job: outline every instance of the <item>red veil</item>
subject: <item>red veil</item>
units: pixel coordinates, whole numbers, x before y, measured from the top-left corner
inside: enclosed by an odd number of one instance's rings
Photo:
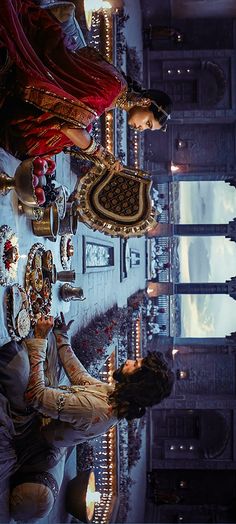
[[[0,41],[2,45],[7,47],[13,66],[8,83],[9,89],[8,94],[1,110],[2,130],[0,134],[0,143],[14,154],[23,157],[47,153],[56,153],[62,150],[65,145],[71,145],[70,141],[60,130],[61,125],[66,122],[73,128],[88,128],[95,118],[100,116],[106,109],[112,106],[115,100],[126,87],[125,81],[122,75],[98,53],[94,49],[85,47],[76,51],[73,47],[73,40],[69,41],[67,36],[63,32],[60,24],[50,12],[37,6],[30,0],[0,0]]]

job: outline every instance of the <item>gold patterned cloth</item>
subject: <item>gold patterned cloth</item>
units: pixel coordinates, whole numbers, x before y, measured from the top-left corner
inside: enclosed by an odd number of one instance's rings
[[[1,145],[17,156],[24,157],[31,156],[32,152],[36,155],[59,153],[65,146],[73,145],[61,131],[61,126],[65,124],[75,128],[85,128],[89,130],[92,122],[114,104],[116,100],[127,86],[123,75],[111,64],[92,48],[85,47],[78,49],[73,41],[63,29],[63,24],[46,9],[41,8],[30,0],[1,0],[0,9],[0,26],[1,44],[7,48],[12,65],[12,69],[9,84],[10,89],[0,113],[1,118],[0,141]]]
[[[152,203],[150,193],[152,182],[149,176],[143,171],[124,167],[123,172],[114,172],[94,166],[85,176],[81,178],[77,189],[78,209],[78,213],[84,222],[94,229],[115,236],[120,236],[126,238],[133,236],[141,236],[156,225],[155,211],[152,207]]]

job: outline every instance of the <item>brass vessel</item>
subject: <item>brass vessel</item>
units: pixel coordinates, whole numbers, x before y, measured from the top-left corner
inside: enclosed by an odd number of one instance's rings
[[[53,204],[45,209],[44,214],[42,219],[38,221],[32,221],[32,227],[33,231],[36,236],[42,236],[46,237],[50,240],[55,241],[59,230],[59,221],[58,210],[56,204]]]

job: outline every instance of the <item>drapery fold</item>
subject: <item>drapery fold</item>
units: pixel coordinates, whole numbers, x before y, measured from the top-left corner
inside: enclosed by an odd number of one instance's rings
[[[126,87],[126,83],[121,73],[92,48],[86,47],[74,50],[73,39],[63,32],[61,24],[48,10],[41,8],[30,0],[1,0],[0,7],[0,44],[7,47],[9,55],[13,65],[9,74],[8,95],[1,111],[3,126],[0,136],[1,145],[19,156],[25,157],[34,154],[55,153],[72,144],[60,131],[61,124],[65,123],[74,128],[88,128],[105,110],[113,105],[115,100]]]

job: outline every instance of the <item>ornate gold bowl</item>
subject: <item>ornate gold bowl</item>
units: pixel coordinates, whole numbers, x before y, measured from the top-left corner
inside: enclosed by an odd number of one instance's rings
[[[33,162],[34,158],[23,161],[16,169],[14,177],[10,177],[5,173],[0,173],[0,194],[5,195],[12,189],[15,189],[19,199],[22,203],[30,207],[38,207],[38,202],[35,193],[33,185]]]

